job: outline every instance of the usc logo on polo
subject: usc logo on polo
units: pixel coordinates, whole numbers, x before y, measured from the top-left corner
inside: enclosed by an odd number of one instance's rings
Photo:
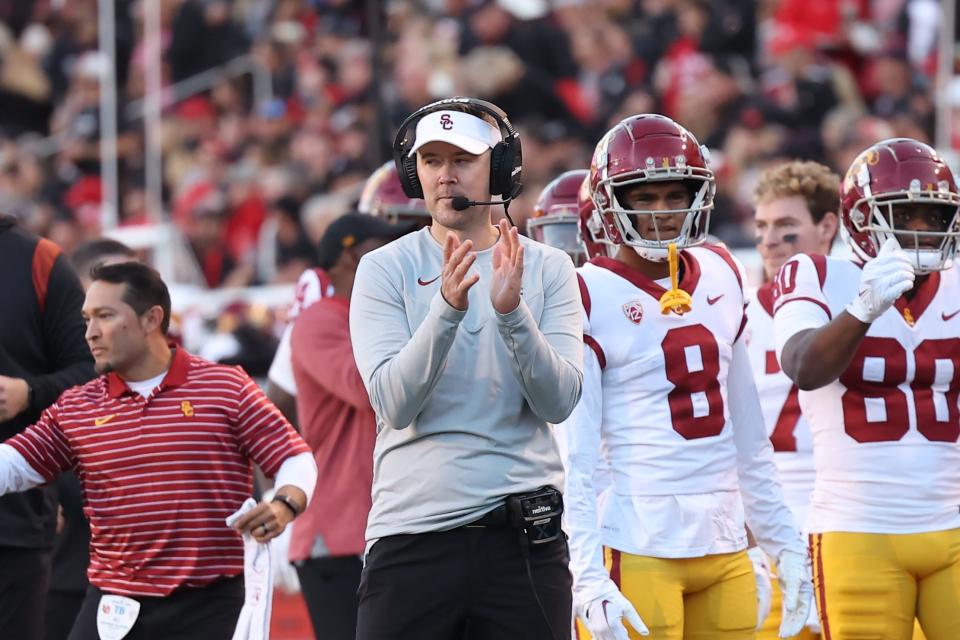
[[[194,414],[194,409],[189,401],[181,401],[180,407],[182,414],[186,417],[192,417]]]

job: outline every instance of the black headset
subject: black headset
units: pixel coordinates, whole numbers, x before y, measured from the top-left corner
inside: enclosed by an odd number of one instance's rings
[[[466,105],[477,109],[491,116],[496,121],[501,133],[502,140],[495,145],[491,151],[490,184],[490,194],[502,196],[506,200],[517,197],[523,189],[521,171],[522,157],[520,136],[509,120],[505,112],[492,103],[479,99],[464,97],[457,97],[433,102],[421,108],[405,119],[399,128],[393,146],[393,157],[404,194],[411,198],[423,198],[423,190],[417,173],[416,156],[410,157],[409,152],[415,142],[415,125],[426,115],[458,105]]]

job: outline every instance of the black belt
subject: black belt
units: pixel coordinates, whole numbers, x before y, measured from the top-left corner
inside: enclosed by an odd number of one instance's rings
[[[496,508],[464,526],[469,527],[494,527],[513,528],[509,521],[506,504],[500,504]]]

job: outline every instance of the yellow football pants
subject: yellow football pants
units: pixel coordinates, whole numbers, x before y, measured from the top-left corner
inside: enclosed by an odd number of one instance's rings
[[[753,640],[757,621],[756,589],[751,561],[745,551],[694,558],[668,559],[631,555],[607,548],[605,552],[606,567],[626,598],[633,604],[650,631],[649,640]],[[584,627],[577,621],[577,638],[590,638]],[[631,639],[642,637],[627,625]]]
[[[914,637],[915,617],[928,640],[960,640],[960,529],[914,534],[877,534],[834,532],[811,535],[815,596],[824,640],[909,640]]]

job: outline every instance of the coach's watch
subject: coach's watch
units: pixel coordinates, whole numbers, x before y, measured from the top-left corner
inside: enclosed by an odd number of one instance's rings
[[[281,502],[288,508],[291,510],[295,518],[301,513],[302,509],[293,498],[281,494],[277,494],[272,498],[271,502]]]

